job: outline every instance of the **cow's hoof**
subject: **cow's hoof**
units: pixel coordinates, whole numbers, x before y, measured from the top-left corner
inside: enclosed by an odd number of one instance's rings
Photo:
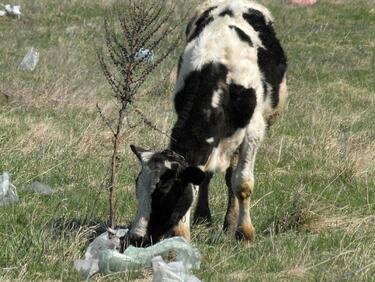
[[[254,241],[255,237],[255,230],[253,226],[252,225],[248,225],[246,226],[239,226],[236,231],[235,234],[237,240],[242,241],[247,245],[251,244]]]

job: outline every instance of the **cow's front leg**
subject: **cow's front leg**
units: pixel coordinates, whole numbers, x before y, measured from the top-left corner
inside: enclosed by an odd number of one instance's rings
[[[206,172],[206,176],[204,181],[199,187],[197,204],[194,215],[194,223],[210,223],[211,221],[211,212],[210,214],[208,195],[209,184],[214,174],[210,172]]]
[[[178,223],[173,230],[174,236],[179,236],[184,238],[188,241],[192,240],[191,239],[190,226],[190,220],[191,208],[190,208],[183,218]]]
[[[238,152],[236,152],[232,157],[230,167],[226,170],[225,179],[228,192],[228,198],[227,211],[225,217],[223,228],[224,231],[228,233],[233,233],[236,231],[238,219],[238,201],[236,196],[234,195],[232,187],[232,179],[234,171],[237,166],[238,162]]]
[[[253,241],[255,236],[255,231],[250,216],[250,197],[254,189],[254,167],[257,150],[262,141],[265,129],[265,124],[262,119],[258,120],[255,128],[248,127],[245,139],[241,145],[238,165],[232,177],[232,185],[233,191],[238,200],[239,206],[239,213],[236,233],[236,237],[247,242]]]

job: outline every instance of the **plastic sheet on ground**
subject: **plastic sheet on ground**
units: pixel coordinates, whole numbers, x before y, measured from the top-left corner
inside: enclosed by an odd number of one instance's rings
[[[37,194],[46,195],[50,195],[54,193],[54,190],[49,186],[45,184],[41,183],[37,181],[35,182],[34,182],[30,185],[28,190]]]
[[[190,270],[186,268],[182,261],[178,261],[174,262],[166,263],[160,255],[152,259],[153,273],[153,282],[201,282],[198,278],[191,274],[190,275]]]
[[[199,269],[200,265],[200,254],[198,250],[194,248],[184,239],[180,237],[175,237],[167,239],[147,248],[140,248],[129,246],[123,254],[119,252],[120,246],[120,238],[124,236],[129,231],[126,229],[120,229],[116,230],[112,230],[110,235],[106,232],[97,237],[89,246],[85,254],[85,259],[74,261],[74,266],[86,280],[97,272],[108,274],[143,268],[152,266],[156,270],[154,281],[172,281],[197,282],[200,281],[189,273],[193,269]],[[176,255],[176,262],[167,264],[163,261],[159,259],[153,259],[156,257],[169,254],[170,251],[174,251]],[[155,280],[159,277],[177,277],[181,280]]]
[[[114,230],[110,233],[106,232],[97,237],[89,246],[85,254],[85,258],[82,260],[77,260],[74,262],[74,266],[81,274],[84,278],[88,278],[99,271],[98,261],[99,263],[98,257],[100,252],[106,250],[118,250],[120,247],[120,237],[124,237],[128,230],[129,229],[120,229]]]
[[[182,262],[186,269],[199,269],[200,265],[200,255],[199,251],[191,246],[186,240],[181,237],[174,237],[162,241],[154,245],[147,248],[139,248],[131,246],[128,247],[123,254],[113,250],[109,250],[109,249],[99,253],[99,271],[104,274],[108,274],[125,271],[131,269],[137,269],[143,267],[152,267],[152,259],[157,256],[167,255],[172,249],[176,254],[176,261]]]
[[[0,177],[0,206],[8,205],[19,201],[18,194],[17,196],[16,188],[11,182],[11,178],[8,172],[4,172]]]
[[[38,52],[32,47],[30,48],[29,48],[27,53],[20,64],[20,68],[23,70],[28,71],[34,71],[39,61],[39,52]]]

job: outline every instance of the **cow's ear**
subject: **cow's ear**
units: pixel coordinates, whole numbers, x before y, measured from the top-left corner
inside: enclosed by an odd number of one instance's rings
[[[137,157],[141,164],[147,163],[151,158],[154,153],[152,151],[148,150],[132,145],[130,145],[130,147],[132,151]]]
[[[199,185],[204,181],[205,177],[205,172],[204,172],[200,169],[197,167],[188,167],[182,172],[182,176],[181,174],[183,180],[189,183],[191,183],[195,185]]]

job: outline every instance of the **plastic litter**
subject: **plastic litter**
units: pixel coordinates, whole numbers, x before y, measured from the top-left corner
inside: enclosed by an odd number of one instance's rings
[[[19,201],[18,194],[17,196],[16,188],[11,182],[11,178],[8,172],[4,172],[0,177],[0,206],[3,206],[11,204]]]
[[[55,192],[51,187],[47,185],[36,181],[37,182],[34,182],[30,185],[29,190],[35,193],[43,195],[50,195],[54,193]]]
[[[166,263],[160,255],[152,259],[153,273],[153,282],[201,282],[198,278],[191,274],[190,275],[190,270],[185,267],[183,263],[179,261],[175,262]]]
[[[32,46],[28,51],[26,55],[20,64],[20,68],[26,71],[34,71],[39,61],[39,52],[37,52]]]
[[[4,5],[0,5],[2,6],[4,10],[0,10],[0,16],[4,16],[6,15],[16,17],[20,17],[21,15],[21,6],[19,5],[13,5],[8,4]]]
[[[152,62],[154,60],[154,56],[153,51],[145,48],[141,48],[135,55],[135,59],[140,61],[140,60],[148,62]]]
[[[292,0],[293,5],[294,4],[308,6],[314,5],[317,1],[318,0]]]
[[[186,269],[199,269],[200,265],[200,255],[199,251],[191,246],[186,240],[181,237],[174,237],[162,241],[154,245],[147,248],[139,248],[131,246],[128,247],[123,254],[116,251],[107,249],[99,253],[99,271],[104,274],[108,274],[144,267],[152,267],[152,258],[159,256],[168,254],[172,250],[176,252],[176,261],[182,262]]]
[[[85,258],[82,260],[76,260],[74,263],[74,267],[80,272],[82,276],[86,279],[90,277],[95,273],[99,272],[98,259],[99,253],[105,250],[120,250],[120,237],[123,237],[128,231],[128,229],[119,229],[117,230],[109,230],[109,232],[106,232],[97,237],[93,242],[91,242],[85,254]]]

